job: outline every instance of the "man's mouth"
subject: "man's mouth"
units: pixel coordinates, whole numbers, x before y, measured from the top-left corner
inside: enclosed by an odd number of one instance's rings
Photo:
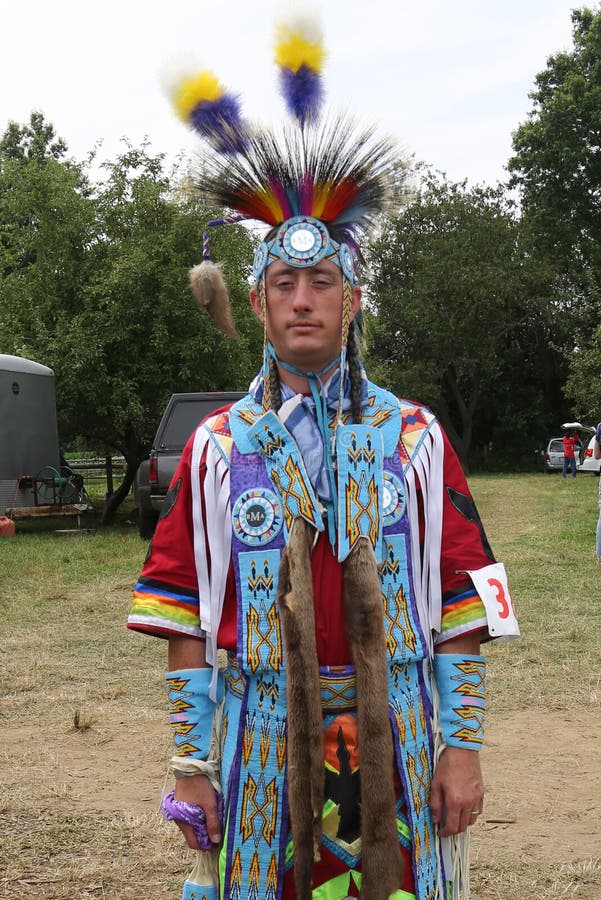
[[[290,323],[288,328],[294,330],[309,330],[314,329],[319,327],[317,323],[309,321],[301,320]]]

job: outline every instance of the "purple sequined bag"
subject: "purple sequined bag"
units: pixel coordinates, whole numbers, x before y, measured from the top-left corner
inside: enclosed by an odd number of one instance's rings
[[[175,799],[173,790],[163,797],[161,804],[161,810],[165,819],[169,821],[177,821],[191,825],[201,850],[211,850],[214,845],[208,835],[206,824],[206,815],[204,809],[200,806]],[[219,793],[217,797],[217,808],[220,822],[223,818],[223,796]]]

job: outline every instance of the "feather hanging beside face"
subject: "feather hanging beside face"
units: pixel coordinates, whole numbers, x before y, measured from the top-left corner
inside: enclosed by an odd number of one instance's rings
[[[222,332],[232,339],[237,339],[238,336],[234,322],[227,287],[223,278],[221,266],[209,260],[205,260],[200,264],[192,268],[189,273],[189,279],[192,292],[200,308],[205,309]]]

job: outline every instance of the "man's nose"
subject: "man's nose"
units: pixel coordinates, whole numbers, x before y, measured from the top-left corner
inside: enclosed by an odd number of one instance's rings
[[[312,292],[308,280],[301,275],[298,279],[294,293],[293,304],[294,308],[300,310],[306,310],[312,307],[313,298],[312,297]]]

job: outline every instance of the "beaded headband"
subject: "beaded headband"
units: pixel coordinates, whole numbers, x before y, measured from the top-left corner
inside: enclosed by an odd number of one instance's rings
[[[312,267],[324,260],[331,261],[341,268],[343,276],[354,284],[355,278],[353,254],[346,243],[340,243],[332,239],[324,223],[317,219],[309,216],[296,216],[287,220],[280,226],[276,235],[271,241],[263,241],[255,251],[253,266],[253,278],[258,282],[268,265],[278,259],[286,264],[296,268],[305,268]]]

